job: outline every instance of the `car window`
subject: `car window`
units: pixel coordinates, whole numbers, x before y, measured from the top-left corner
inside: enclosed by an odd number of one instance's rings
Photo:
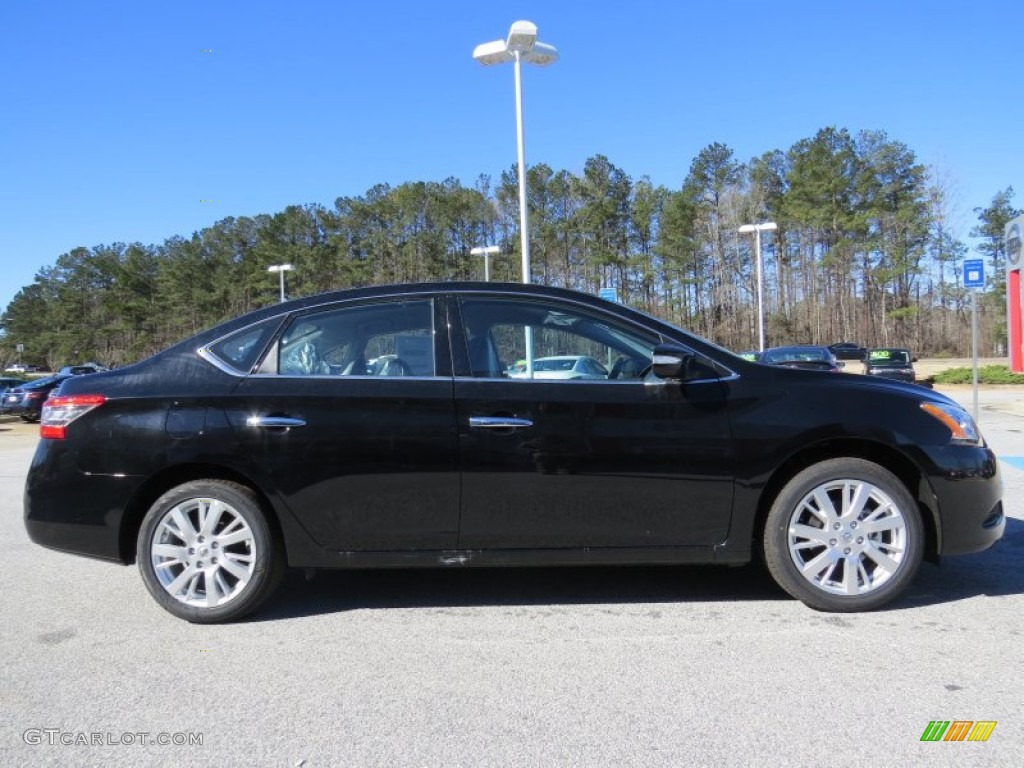
[[[656,336],[586,311],[529,299],[504,300],[492,299],[462,299],[461,306],[470,372],[475,378],[542,379],[546,381],[582,382],[638,379],[650,363],[654,347],[660,341]]]
[[[906,366],[910,364],[910,358],[909,354],[906,350],[898,349],[874,349],[869,351],[868,356],[868,362],[873,365]]]
[[[780,349],[770,350],[765,353],[765,357],[768,362],[803,361],[829,361],[829,356],[823,349],[815,348],[784,348]]]
[[[284,332],[277,349],[277,372],[283,375],[435,376],[433,309],[431,300],[405,302],[385,302],[310,312],[294,319]]]
[[[248,373],[256,363],[260,355],[281,322],[280,316],[249,326],[227,336],[210,345],[206,352],[222,364],[240,373]]]

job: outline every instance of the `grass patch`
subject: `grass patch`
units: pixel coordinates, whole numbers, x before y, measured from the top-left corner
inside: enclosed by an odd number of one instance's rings
[[[978,373],[978,382],[984,384],[1013,384],[1024,385],[1024,374],[1012,373],[1006,365],[987,365],[979,368]],[[933,381],[938,384],[971,384],[973,380],[972,368],[968,367],[949,368],[934,375]]]

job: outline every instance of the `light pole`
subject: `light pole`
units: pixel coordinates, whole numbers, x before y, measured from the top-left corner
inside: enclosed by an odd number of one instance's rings
[[[776,222],[765,222],[757,224],[739,226],[738,232],[743,233],[755,232],[756,246],[757,292],[759,351],[763,352],[765,347],[763,304],[761,237],[761,231],[774,231],[778,228]]]
[[[553,46],[537,42],[537,26],[530,21],[516,21],[511,26],[507,40],[498,40],[476,46],[472,56],[485,66],[514,61],[517,134],[517,145],[522,264],[522,283],[531,283],[526,181],[526,175],[521,82],[521,65],[523,61],[545,67],[558,59],[558,52]]]
[[[486,246],[484,247],[476,247],[471,249],[470,254],[474,256],[478,256],[482,255],[484,258],[484,268],[485,282],[489,282],[490,278],[489,261],[490,256],[500,253],[500,247],[496,246]]]
[[[285,295],[285,272],[293,270],[294,268],[292,264],[281,264],[279,265],[272,265],[268,267],[268,272],[274,273],[278,273],[280,278],[280,302],[284,302],[286,300]]]

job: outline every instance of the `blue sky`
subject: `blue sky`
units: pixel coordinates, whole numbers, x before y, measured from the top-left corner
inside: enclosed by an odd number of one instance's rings
[[[174,235],[186,236],[224,217],[277,212],[289,204],[332,203],[337,197],[362,195],[374,184],[457,177],[469,186],[481,172],[496,177],[516,161],[512,66],[484,68],[470,58],[475,44],[505,37],[513,20],[530,19],[562,56],[556,65],[524,70],[527,161],[580,173],[587,158],[602,153],[630,175],[678,189],[699,149],[716,140],[730,146],[740,161],[812,136],[823,126],[883,130],[915,151],[919,161],[939,168],[954,194],[959,234],[965,240],[978,208],[1007,186],[1016,187],[1015,206],[1024,208],[1024,4],[1016,0],[846,0],[706,3],[680,0],[603,3],[584,0],[438,2],[309,0],[50,1],[18,0],[0,9],[0,309],[62,253],[76,247],[118,242],[160,243]]]

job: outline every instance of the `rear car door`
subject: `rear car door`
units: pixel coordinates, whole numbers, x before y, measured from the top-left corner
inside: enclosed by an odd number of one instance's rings
[[[428,297],[367,300],[311,309],[292,316],[255,373],[240,380],[225,411],[247,458],[319,544],[333,551],[451,549],[457,542],[459,506],[459,475],[450,358],[446,331],[446,321],[434,299]]]

